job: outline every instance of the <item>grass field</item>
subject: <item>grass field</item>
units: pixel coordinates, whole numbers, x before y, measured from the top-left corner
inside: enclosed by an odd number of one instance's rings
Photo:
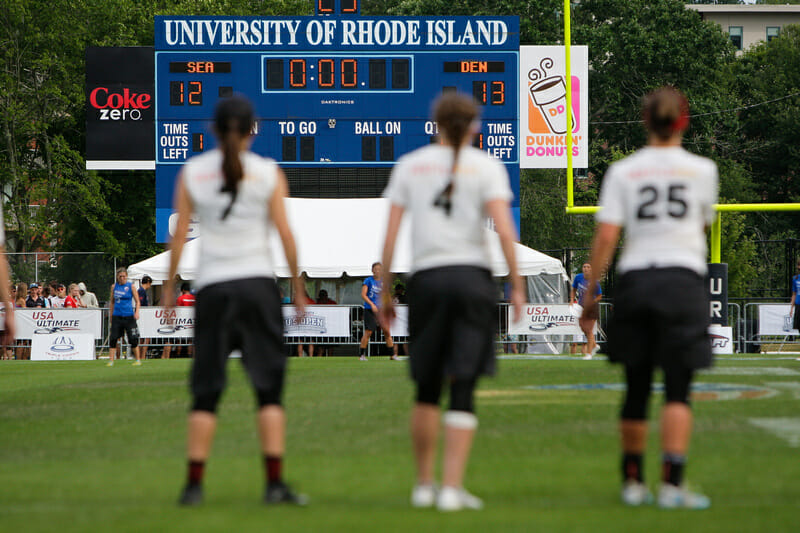
[[[492,531],[585,531],[768,532],[798,531],[800,514],[800,362],[790,359],[756,357],[720,359],[714,371],[700,375],[701,399],[695,402],[696,427],[688,471],[690,483],[713,497],[712,509],[698,512],[624,508],[618,501],[618,452],[616,421],[621,392],[587,386],[620,383],[620,370],[602,361],[519,359],[501,360],[499,376],[481,381],[477,405],[481,423],[467,477],[467,487],[485,500],[486,510],[448,515],[410,508],[408,498],[413,479],[407,421],[412,392],[405,364],[375,358],[363,364],[354,358],[291,359],[285,399],[289,417],[286,479],[313,500],[307,509],[262,507],[263,470],[254,431],[254,402],[239,363],[229,364],[229,388],[221,404],[217,439],[206,472],[206,504],[198,509],[183,509],[174,505],[185,476],[184,447],[188,360],[152,360],[139,369],[124,361],[109,369],[103,362],[38,363],[3,361],[0,367],[0,531],[347,531]],[[651,432],[646,471],[651,487],[659,478],[658,431]],[[586,384],[568,389],[547,386]]]

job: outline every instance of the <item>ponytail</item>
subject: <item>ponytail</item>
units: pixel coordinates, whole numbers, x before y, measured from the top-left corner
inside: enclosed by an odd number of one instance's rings
[[[665,86],[650,93],[645,97],[642,109],[642,114],[647,130],[664,142],[676,134],[680,134],[688,128],[689,122],[689,107],[687,99],[682,92],[672,86]]]
[[[219,192],[231,194],[230,202],[222,214],[221,218],[222,222],[228,217],[237,198],[238,192],[238,184],[243,177],[244,172],[240,158],[241,140],[250,135],[253,123],[253,112],[252,107],[248,101],[242,97],[235,96],[220,101],[216,107],[215,120],[215,127],[223,157],[222,168],[224,183]]]
[[[478,109],[473,99],[467,96],[456,93],[448,93],[440,98],[435,105],[434,116],[439,128],[443,131],[454,152],[452,165],[449,174],[447,184],[437,197],[433,205],[442,207],[449,217],[452,207],[451,201],[460,149],[469,132],[471,124],[478,116]]]

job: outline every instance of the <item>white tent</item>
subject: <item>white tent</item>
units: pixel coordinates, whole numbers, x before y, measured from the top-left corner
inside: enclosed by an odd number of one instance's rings
[[[299,269],[312,279],[322,278],[363,277],[371,275],[371,264],[380,259],[390,205],[386,199],[305,199],[291,198],[286,200],[287,215],[297,243]],[[522,245],[514,244],[521,276],[551,275],[567,280],[566,272],[560,261]],[[147,273],[158,285],[168,276],[169,252],[165,252],[128,267],[128,274],[131,279],[139,279]],[[411,263],[410,232],[408,216],[405,218],[398,237],[392,271],[398,273],[409,272]],[[185,244],[178,272],[182,279],[194,280],[202,236]],[[508,272],[497,234],[487,229],[487,238],[490,244],[492,273],[496,276],[505,276]],[[272,232],[271,247],[277,277],[289,277],[288,267],[277,232]]]

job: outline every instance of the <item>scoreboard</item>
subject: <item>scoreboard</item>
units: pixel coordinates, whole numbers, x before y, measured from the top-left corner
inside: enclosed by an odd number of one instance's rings
[[[514,207],[518,217],[519,176],[518,139],[518,72],[519,22],[517,17],[371,17],[349,16],[269,17],[178,17],[160,16],[155,18],[155,43],[157,234],[159,241],[167,241],[175,178],[182,162],[215,146],[212,128],[214,108],[219,99],[237,93],[253,101],[256,113],[252,151],[275,159],[289,172],[296,168],[324,173],[337,169],[389,169],[400,156],[437,140],[437,125],[430,119],[432,102],[442,93],[455,90],[473,95],[481,107],[482,125],[474,145],[506,164],[515,194]]]

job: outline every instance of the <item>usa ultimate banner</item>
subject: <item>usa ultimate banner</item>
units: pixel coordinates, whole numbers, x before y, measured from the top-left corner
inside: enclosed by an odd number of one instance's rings
[[[16,322],[16,339],[32,339],[36,335],[47,335],[57,333],[75,334],[80,333],[93,334],[95,339],[102,339],[102,311],[98,309],[66,309],[62,308],[52,309],[45,308],[37,309],[16,309],[14,313]]]

